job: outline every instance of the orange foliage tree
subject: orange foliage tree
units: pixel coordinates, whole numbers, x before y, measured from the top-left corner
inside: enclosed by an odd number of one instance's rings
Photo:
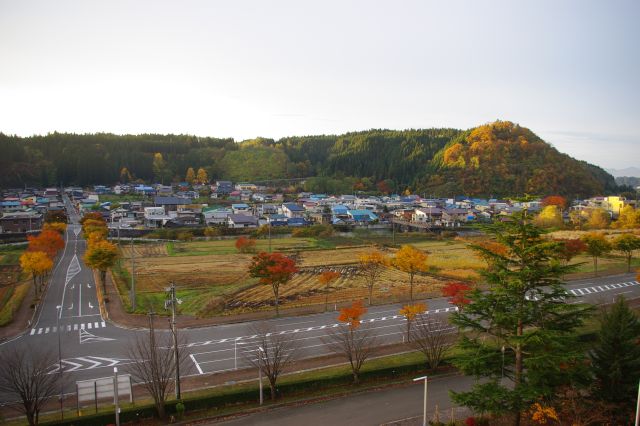
[[[399,314],[404,316],[406,320],[407,328],[407,342],[411,341],[411,327],[412,323],[419,314],[423,314],[427,308],[424,303],[418,303],[412,304],[405,305],[399,310]]]
[[[39,277],[41,285],[44,277],[53,267],[53,262],[46,252],[38,251],[27,251],[22,254],[20,258],[20,263],[23,270],[28,273],[32,274],[35,292],[36,297],[37,296],[39,287],[37,281]]]
[[[558,252],[558,257],[564,261],[566,265],[576,256],[581,253],[585,252],[587,247],[583,241],[579,239],[558,239],[554,241],[563,243]]]
[[[551,206],[556,206],[561,210],[562,210],[566,209],[567,205],[567,200],[565,197],[557,195],[551,195],[546,197],[542,200],[542,204],[544,207]]]
[[[67,224],[62,222],[51,222],[49,223],[45,223],[42,228],[42,230],[48,230],[57,232],[63,236],[67,228]]]
[[[58,232],[50,230],[43,230],[37,237],[29,236],[27,237],[29,242],[27,250],[33,252],[45,252],[52,260],[56,255],[64,246],[64,240]]]
[[[410,245],[403,245],[396,255],[392,262],[394,267],[409,274],[410,278],[410,300],[413,301],[413,292],[414,276],[420,272],[425,272],[429,269],[426,263],[427,259],[427,254]]]
[[[380,276],[389,262],[387,257],[381,252],[377,250],[370,251],[359,256],[359,271],[362,276],[364,276],[369,295],[367,304],[372,305],[373,288],[377,280]]]
[[[329,288],[329,284],[340,278],[341,274],[339,272],[328,270],[330,271],[325,271],[320,274],[318,281],[325,286],[325,303],[324,310],[327,311],[328,301]]]
[[[442,289],[442,293],[444,297],[449,297],[449,303],[454,305],[461,309],[466,305],[470,303],[470,300],[465,295],[472,289],[468,284],[461,282],[448,282]]]
[[[361,327],[362,320],[362,316],[367,312],[367,308],[363,306],[362,301],[354,301],[350,307],[341,308],[338,320],[345,324],[341,327],[328,329],[328,343],[329,348],[345,357],[348,361],[351,367],[354,385],[359,383],[359,372],[363,364],[372,354],[376,345],[375,337],[373,337],[368,327]]]
[[[235,245],[236,249],[241,253],[251,253],[255,252],[256,243],[256,239],[251,239],[244,236],[241,236],[236,240]]]
[[[276,316],[279,316],[279,291],[280,285],[284,284],[290,280],[293,275],[298,271],[294,260],[280,253],[270,253],[262,252],[253,257],[251,264],[249,266],[249,273],[252,277],[259,278],[261,284],[271,285],[274,295]]]
[[[105,240],[100,240],[89,246],[85,254],[84,259],[85,263],[90,267],[99,271],[103,292],[103,294],[106,294],[106,273],[108,269],[114,266],[119,255],[118,253],[117,246]]]
[[[88,220],[93,220],[100,221],[104,223],[105,222],[103,217],[102,216],[99,212],[89,212],[84,214],[84,215],[80,220],[81,225],[85,225],[83,224]]]

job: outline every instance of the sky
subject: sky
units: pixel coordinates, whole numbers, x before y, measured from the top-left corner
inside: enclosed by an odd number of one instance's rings
[[[243,139],[318,134],[334,134],[374,128],[396,129],[442,127],[466,129],[498,119],[512,121],[529,128],[564,153],[606,168],[640,167],[640,0],[406,1],[340,1],[90,0],[0,0],[0,132],[25,136],[51,132],[170,133]]]

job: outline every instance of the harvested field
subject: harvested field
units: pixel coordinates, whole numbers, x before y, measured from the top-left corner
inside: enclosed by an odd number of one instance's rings
[[[167,256],[168,254],[166,247],[166,243],[147,243],[143,244],[133,244],[133,252],[136,258],[140,259],[146,257]],[[122,244],[121,249],[123,257],[127,258],[131,258],[131,245]]]

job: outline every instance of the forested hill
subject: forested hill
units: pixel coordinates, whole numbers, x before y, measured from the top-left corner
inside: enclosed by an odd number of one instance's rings
[[[0,187],[31,185],[47,186],[59,183],[85,185],[114,183],[121,180],[121,170],[126,167],[133,179],[149,182],[183,181],[188,168],[204,168],[212,180],[259,181],[283,178],[309,177],[306,189],[321,192],[350,192],[354,190],[392,192],[409,190],[413,192],[443,195],[464,193],[470,195],[503,195],[559,193],[570,196],[587,196],[615,190],[615,180],[603,170],[560,153],[527,129],[509,122],[496,122],[467,131],[453,129],[387,130],[374,130],[336,135],[290,137],[277,140],[260,138],[237,143],[230,139],[202,138],[186,135],[132,135],[94,134],[82,135],[55,133],[25,138],[0,134]],[[163,168],[154,167],[154,156],[162,154]]]

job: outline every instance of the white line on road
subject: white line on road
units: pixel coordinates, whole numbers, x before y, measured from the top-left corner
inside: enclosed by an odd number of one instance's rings
[[[196,360],[193,354],[190,354],[190,358],[191,358],[194,364],[199,372],[199,374],[203,374],[203,372],[200,366]]]

